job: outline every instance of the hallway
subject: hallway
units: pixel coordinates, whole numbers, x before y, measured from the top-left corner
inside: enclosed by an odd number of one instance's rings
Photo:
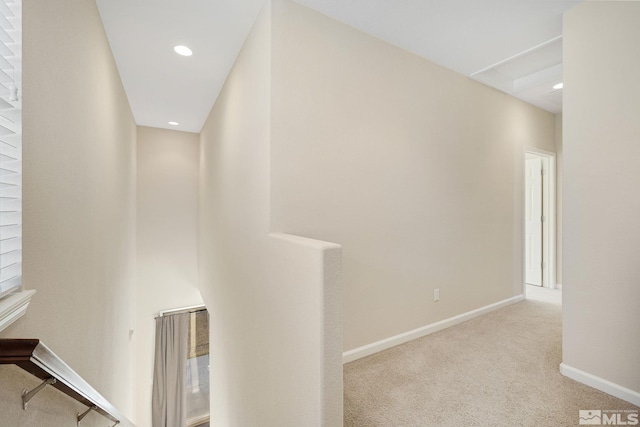
[[[579,410],[639,410],[635,406],[560,375],[562,318],[561,291],[529,286],[526,300],[442,331],[348,364],[344,368],[344,384],[345,426],[538,426],[543,425],[578,426]]]

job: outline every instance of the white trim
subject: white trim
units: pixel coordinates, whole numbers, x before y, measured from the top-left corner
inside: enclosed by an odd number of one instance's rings
[[[640,406],[640,392],[635,391],[609,381],[563,363],[560,363],[560,373],[565,376],[586,385],[626,401],[637,406]]]
[[[547,237],[543,243],[543,261],[547,267],[543,274],[543,286],[552,289],[557,289],[556,279],[557,262],[556,255],[557,244],[556,217],[557,213],[556,198],[556,154],[553,152],[533,147],[525,147],[525,161],[527,153],[536,155],[541,157],[545,160],[546,174],[547,179],[543,183],[543,189],[545,196],[546,206],[543,214],[548,219],[545,237]],[[526,289],[525,259],[526,255],[525,238],[522,239],[523,272],[523,289]],[[525,170],[523,167],[522,190],[524,196],[526,181]],[[522,219],[523,237],[525,234],[524,216]],[[523,213],[525,210],[525,196],[522,200],[523,206]]]
[[[556,283],[555,288],[559,290],[562,290],[562,284],[558,283]]]
[[[520,295],[467,312],[450,318],[427,325],[360,347],[347,351],[343,353],[343,364],[359,359],[384,350],[439,331],[501,308],[525,300],[524,295]]]
[[[0,299],[0,332],[16,321],[25,314],[32,297],[37,292],[34,290],[26,290],[5,296],[4,298]]]
[[[472,73],[469,77],[474,77],[479,74],[480,74],[504,64],[523,56],[527,55],[556,41],[562,39],[563,35],[559,35],[544,42],[525,50],[505,59],[484,68]]]

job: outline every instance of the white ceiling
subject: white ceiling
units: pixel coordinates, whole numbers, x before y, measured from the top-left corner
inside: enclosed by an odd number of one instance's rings
[[[553,112],[561,111],[561,91],[555,91],[550,87],[561,80],[562,72],[561,60],[562,13],[581,1],[573,0],[296,0],[302,4],[395,45]],[[262,5],[262,0],[96,0],[135,119],[139,125],[199,132]],[[178,44],[188,45],[193,51],[193,56],[187,58],[176,55],[171,48]],[[170,120],[181,124],[175,127],[168,125]]]
[[[136,121],[139,125],[195,132],[199,133],[264,0],[96,0],[115,60]],[[184,58],[173,51],[174,45],[187,45],[193,50],[193,56]],[[168,121],[175,121],[181,124],[175,127],[168,125]]]

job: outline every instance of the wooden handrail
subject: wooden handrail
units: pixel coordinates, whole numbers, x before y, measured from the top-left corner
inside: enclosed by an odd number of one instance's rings
[[[52,378],[56,380],[49,385],[56,388],[67,395],[97,412],[113,422],[117,423],[118,427],[135,427],[135,425],[122,414],[105,398],[83,379],[38,339],[0,339],[0,364],[14,364],[44,381]]]

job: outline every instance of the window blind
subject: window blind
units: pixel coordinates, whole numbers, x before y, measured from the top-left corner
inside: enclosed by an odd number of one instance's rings
[[[0,0],[0,298],[21,286],[22,276],[22,128],[21,113],[22,109],[20,97],[21,91],[21,5],[21,0]]]

